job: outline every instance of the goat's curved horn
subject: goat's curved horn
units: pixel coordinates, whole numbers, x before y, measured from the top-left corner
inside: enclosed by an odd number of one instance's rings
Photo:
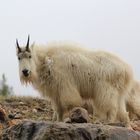
[[[19,52],[21,52],[21,49],[18,42],[18,39],[16,39],[16,43],[18,51]]]
[[[26,50],[29,51],[29,46],[30,36],[28,34],[28,38],[26,46]]]

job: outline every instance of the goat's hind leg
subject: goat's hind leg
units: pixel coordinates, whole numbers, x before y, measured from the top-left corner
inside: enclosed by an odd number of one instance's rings
[[[120,95],[118,101],[118,108],[117,119],[121,122],[123,122],[126,127],[130,128],[131,127],[130,124],[129,114],[126,109],[126,102],[125,95]]]
[[[107,83],[106,83],[101,84],[105,86],[104,87],[102,86],[98,86],[101,87],[103,88],[100,88],[98,91],[98,93],[94,102],[94,106],[95,105],[97,109],[95,110],[99,113],[96,114],[99,114],[99,120],[104,120],[105,123],[114,123],[116,119],[118,106],[117,104],[118,94],[117,90],[112,87],[112,86]]]

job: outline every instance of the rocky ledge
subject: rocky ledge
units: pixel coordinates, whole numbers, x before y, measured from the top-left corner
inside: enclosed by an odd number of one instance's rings
[[[119,127],[106,125],[87,123],[72,124],[66,123],[55,123],[43,121],[40,122],[36,121],[26,121],[21,123],[20,123],[11,127],[4,131],[1,137],[1,140],[140,140],[140,132],[124,128],[125,127]]]
[[[140,120],[131,121],[131,126],[133,130],[128,129],[124,127],[123,128],[123,124],[104,124],[100,123],[100,124],[95,123],[95,122],[93,118],[88,114],[88,111],[83,108],[78,108],[80,107],[75,108],[71,111],[69,113],[67,117],[63,123],[62,122],[56,123],[50,122],[50,121],[52,117],[52,111],[50,107],[50,104],[43,100],[27,98],[22,99],[16,98],[4,99],[1,101],[0,110],[0,140],[140,140]],[[25,112],[22,111],[27,111]]]

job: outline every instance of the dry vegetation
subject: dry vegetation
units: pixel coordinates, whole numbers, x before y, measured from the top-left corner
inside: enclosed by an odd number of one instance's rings
[[[24,97],[18,96],[0,96],[0,137],[3,131],[4,130],[9,127],[17,124],[23,121],[27,120],[31,120],[46,121],[46,120],[50,121],[52,117],[53,111],[51,108],[51,103],[48,101],[47,100],[36,97],[28,97],[22,96]]]
[[[79,128],[74,128],[74,125],[72,125],[64,123],[59,125],[55,123],[52,123],[54,130],[54,133],[49,133],[52,132],[52,126],[48,127],[50,123],[44,121],[50,121],[52,117],[53,111],[51,108],[51,103],[48,101],[44,99],[39,98],[27,97],[7,96],[9,97],[0,96],[0,139],[4,136],[10,137],[11,140],[12,140],[11,135],[15,134],[15,138],[16,136],[16,131],[11,129],[11,134],[9,132],[10,128],[17,128],[15,127],[9,127],[14,125],[19,124],[19,126],[22,126],[22,124],[26,124],[26,122],[30,121],[29,125],[30,123],[31,125],[33,120],[38,120],[33,123],[35,126],[36,124],[36,128],[38,128],[38,133],[40,134],[40,129],[44,131],[42,132],[41,132],[42,135],[38,135],[40,137],[45,140],[47,135],[43,136],[41,136],[44,134],[43,132],[47,131],[48,135],[52,135],[54,138],[54,134],[58,134],[57,138],[60,136],[62,128],[64,127],[67,132],[62,135],[64,135],[65,134],[67,138],[67,134],[72,133],[75,131],[74,136],[79,133]],[[121,127],[117,128],[114,125],[111,132],[115,134],[115,136],[119,137],[131,135],[131,136],[134,140],[136,136],[137,137],[138,134],[140,138],[140,134],[137,133],[133,131],[130,132],[130,131]],[[95,127],[98,126],[96,123],[87,124],[86,123],[78,125],[77,126],[77,127],[81,126],[82,128],[80,132],[80,137],[78,134],[77,138],[82,137],[81,133],[82,134],[87,132],[86,131],[92,132],[97,131],[99,127]],[[20,130],[25,129],[28,131],[21,131],[22,135],[20,136],[25,136],[25,134],[27,138],[29,132],[31,132],[31,136],[34,135],[34,131],[32,126],[23,125],[22,129],[18,129]],[[131,124],[133,130],[135,130],[140,131],[140,121],[136,121]],[[108,129],[109,126],[100,124],[99,126],[101,127],[100,130],[105,127],[106,132],[109,132]],[[39,123],[41,123],[40,120],[44,120],[43,126],[47,125],[47,129],[46,128],[42,129],[41,125],[38,126]],[[99,134],[90,134],[94,137]],[[69,130],[70,126],[72,128],[72,132],[70,131]],[[61,131],[58,133],[58,125],[60,129],[59,131]],[[118,135],[116,135],[116,130],[118,134]],[[67,130],[67,125],[69,125]],[[90,129],[85,129],[88,127]],[[56,129],[57,131],[56,133],[55,131]],[[118,133],[118,129],[120,132]],[[126,132],[122,132],[122,130],[124,131]],[[17,132],[19,135],[20,133]],[[78,133],[75,132],[78,131]],[[5,139],[6,138],[2,139],[5,140]],[[7,118],[5,119],[2,118]],[[26,121],[23,120],[28,120]],[[89,127],[92,126],[91,128]],[[29,129],[32,128],[31,130]]]
[[[120,127],[113,126],[113,127],[107,125],[92,123],[73,124],[73,125],[66,123],[52,123],[45,121],[47,120],[51,121],[53,111],[52,111],[50,102],[41,98],[25,97],[10,96],[8,97],[0,96],[0,139],[5,140],[14,140],[25,139],[27,138],[31,140],[40,139],[44,140],[49,139],[66,139],[70,137],[69,139],[84,139],[86,135],[87,137],[91,139],[95,139],[96,136],[98,140],[99,139],[122,139],[122,136],[124,140],[125,140],[129,138],[129,140],[138,139],[140,138],[140,133],[127,129]],[[132,123],[132,128],[135,130],[140,131],[140,121],[139,121]],[[3,119],[2,116],[6,116],[6,120]],[[82,111],[82,117],[85,116]],[[44,122],[40,121],[38,120],[45,120]],[[81,117],[79,115],[79,113],[77,117]],[[38,121],[33,121],[33,120],[37,120]],[[72,115],[70,116],[74,116],[76,115]],[[28,120],[26,121],[23,120]],[[12,127],[9,126],[14,126]]]
[[[0,106],[6,111],[8,118],[9,116],[12,120],[13,116],[15,118],[23,119],[40,120],[51,120],[52,115],[53,111],[52,111],[50,102],[46,100],[40,98],[26,97],[11,96],[7,97],[0,96]]]

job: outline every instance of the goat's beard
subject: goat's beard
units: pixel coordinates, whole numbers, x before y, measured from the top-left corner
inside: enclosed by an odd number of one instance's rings
[[[20,76],[20,81],[23,85],[27,85],[32,83],[33,81],[32,80],[32,76],[30,75],[27,77],[26,77],[23,75]]]
[[[36,72],[34,71],[33,73],[32,71],[28,77],[26,77],[22,74],[21,76],[20,74],[20,80],[22,84],[26,85],[35,83],[37,81],[37,77],[38,77]]]

